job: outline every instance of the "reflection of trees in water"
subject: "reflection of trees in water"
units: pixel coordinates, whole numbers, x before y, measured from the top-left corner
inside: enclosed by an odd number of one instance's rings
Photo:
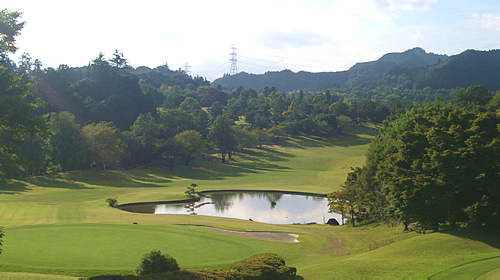
[[[312,197],[313,200],[317,202],[321,202],[326,199],[325,198],[324,196],[318,196],[314,195],[312,196],[307,196],[307,198]]]
[[[274,209],[278,201],[282,199],[284,193],[264,192],[233,192],[235,193],[227,192],[221,192],[219,193],[213,193],[209,194],[210,199],[214,205],[215,210],[221,213],[227,212],[233,204],[243,200],[249,196],[252,198],[258,197],[261,200],[265,200],[269,201],[271,209]]]
[[[155,210],[156,204],[135,204],[137,205],[120,206],[119,209],[124,210],[129,212],[140,213],[144,213],[151,214],[155,213]]]
[[[195,203],[193,202],[194,203],[190,203],[184,206],[189,214],[194,215],[196,215],[195,208]]]
[[[283,194],[281,193],[264,193],[264,197],[270,202],[270,208],[273,209],[274,209],[277,204],[277,203],[283,196]]]
[[[243,197],[243,194],[239,193],[213,193],[209,196],[211,200],[211,201],[214,206],[215,210],[219,212],[219,213],[223,213],[226,212],[233,203],[234,198],[238,197],[240,201]]]

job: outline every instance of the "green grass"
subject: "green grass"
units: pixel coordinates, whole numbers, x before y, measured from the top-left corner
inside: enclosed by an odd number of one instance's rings
[[[498,276],[500,271],[500,255],[495,257],[483,259],[460,265],[456,267],[451,268],[441,272],[431,277],[431,279],[441,279],[445,278],[450,279],[470,279],[474,278],[481,279],[486,279],[490,278],[494,276]]]
[[[198,190],[246,189],[299,191],[325,193],[335,190],[342,184],[351,167],[364,164],[366,149],[377,130],[367,127],[354,127],[331,139],[311,137],[297,137],[281,144],[289,149],[251,149],[235,155],[233,161],[223,165],[215,156],[195,161],[191,167],[176,166],[172,172],[163,164],[126,171],[106,171],[102,172],[84,171],[56,174],[24,180],[15,180],[0,184],[0,224],[5,227],[3,251],[0,257],[0,279],[50,279],[61,276],[89,276],[101,274],[128,274],[132,272],[143,254],[153,249],[158,249],[175,257],[182,268],[189,269],[222,267],[257,253],[267,252],[276,253],[284,257],[288,265],[297,267],[299,275],[306,279],[358,278],[424,278],[467,273],[491,280],[500,273],[495,262],[478,262],[500,256],[498,233],[470,231],[427,234],[403,233],[401,227],[390,227],[378,224],[370,224],[360,227],[332,227],[324,225],[270,225],[243,220],[187,215],[156,215],[131,213],[108,207],[105,198],[115,198],[121,203],[171,200],[187,198],[184,192],[191,183],[199,184]],[[263,241],[221,234],[188,224],[213,226],[227,229],[289,232],[299,234],[299,243],[291,244]]]
[[[98,275],[104,271],[112,272],[118,274],[127,274],[134,270],[143,254],[153,249],[158,249],[175,256],[180,266],[189,269],[205,267],[221,267],[230,264],[236,260],[245,258],[255,253],[265,251],[270,243],[254,240],[243,243],[241,238],[217,234],[209,230],[191,226],[144,224],[73,224],[71,225],[55,225],[27,226],[10,229],[7,233],[9,238],[5,239],[5,252],[0,267],[14,271],[50,272],[57,273],[63,263],[70,275]]]

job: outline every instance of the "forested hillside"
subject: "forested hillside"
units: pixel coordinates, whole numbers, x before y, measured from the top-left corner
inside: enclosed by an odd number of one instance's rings
[[[449,90],[457,88],[465,88],[472,85],[482,84],[492,91],[500,90],[500,50],[482,51],[469,50],[454,56],[439,55],[431,53],[426,53],[422,48],[415,48],[404,52],[386,54],[376,61],[361,63],[356,64],[347,71],[318,73],[302,72],[295,73],[288,70],[277,72],[270,72],[260,75],[241,73],[234,75],[227,75],[212,82],[227,89],[234,89],[239,86],[248,87],[261,90],[266,87],[274,87],[284,91],[300,90],[311,91],[325,90],[335,88],[348,92],[356,93],[356,88],[383,89],[398,88],[406,90],[428,90],[437,91],[442,89]]]

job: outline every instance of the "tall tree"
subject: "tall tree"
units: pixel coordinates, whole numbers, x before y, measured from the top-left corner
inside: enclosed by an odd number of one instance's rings
[[[52,149],[52,160],[54,164],[59,166],[62,171],[81,169],[86,169],[90,165],[86,150],[86,146],[82,134],[81,128],[75,121],[75,116],[69,112],[64,111],[59,113],[52,113],[50,116],[50,126],[52,133],[50,138],[50,142]]]
[[[223,115],[219,115],[214,122],[211,127],[208,136],[209,139],[213,144],[219,151],[221,153],[222,163],[226,163],[226,155],[230,155],[228,156],[231,157],[231,152],[236,150],[237,146],[237,141],[236,141],[233,129],[230,127],[234,124],[227,116]]]
[[[157,153],[155,144],[160,135],[160,131],[159,126],[150,112],[145,114],[140,114],[130,128],[130,130],[123,133],[125,137],[131,158],[131,163],[137,164],[140,163],[151,162],[156,157]]]
[[[192,159],[193,159],[204,154],[206,150],[206,144],[201,135],[198,131],[192,130],[188,130],[180,133],[174,136],[174,139],[178,144],[180,156],[184,159],[184,164],[188,165]]]
[[[29,135],[35,136],[37,135],[46,136],[47,129],[45,120],[40,116],[34,116],[33,112],[37,105],[25,101],[30,90],[29,85],[22,84],[21,77],[14,76],[6,66],[9,66],[7,54],[15,52],[15,38],[20,32],[24,24],[17,21],[21,13],[17,12],[10,12],[5,9],[0,12],[0,104],[0,178],[9,178],[17,176],[25,172],[28,166],[21,154],[21,148],[25,141],[25,137]]]
[[[117,133],[117,128],[111,123],[105,122],[101,122],[97,124],[90,124],[82,128],[83,137],[92,157],[92,166],[97,169],[106,169],[118,167],[124,156],[126,145]]]
[[[15,44],[16,38],[20,33],[24,26],[25,22],[19,22],[19,19],[22,13],[18,11],[10,11],[7,9],[3,9],[0,13],[0,34],[3,36],[0,36],[0,53],[2,56],[2,58],[6,58],[6,53],[15,53],[17,49]]]

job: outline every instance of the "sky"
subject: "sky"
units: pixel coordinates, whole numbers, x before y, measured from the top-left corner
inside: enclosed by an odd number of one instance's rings
[[[237,72],[260,73],[283,70],[319,72],[347,70],[356,63],[376,60],[386,53],[400,52],[417,47],[436,54],[456,55],[468,49],[485,50],[500,49],[500,1],[494,0],[256,0],[249,1],[229,0],[161,0],[121,1],[107,0],[62,0],[1,0],[0,9],[18,10],[23,13],[21,20],[26,22],[25,26],[17,40],[18,51],[12,58],[15,62],[21,54],[28,53],[34,59],[39,59],[44,67],[57,67],[61,64],[77,67],[87,65],[102,52],[109,60],[117,49],[133,67],[145,66],[154,67],[167,64],[172,69],[188,69],[190,75],[204,77],[211,81],[230,71],[231,47],[235,47]]]

